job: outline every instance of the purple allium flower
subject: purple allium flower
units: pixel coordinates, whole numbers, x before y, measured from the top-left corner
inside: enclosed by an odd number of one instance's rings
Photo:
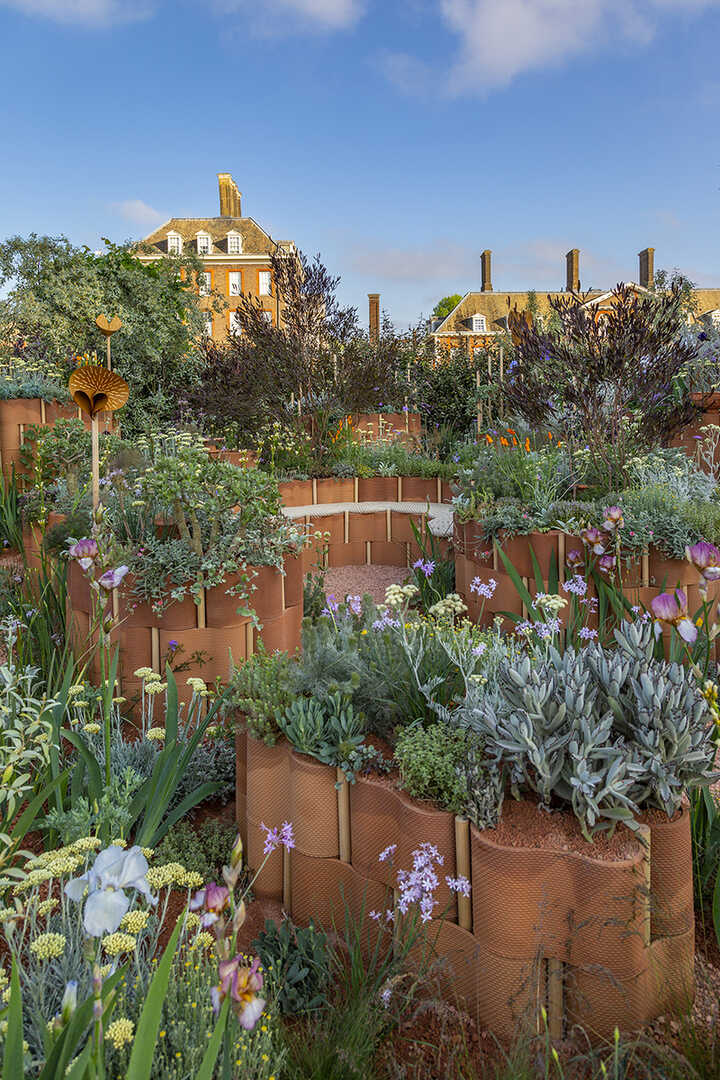
[[[339,603],[334,595],[332,594],[326,597],[326,606],[322,609],[321,615],[332,618],[337,612],[339,608]]]
[[[168,643],[168,648],[171,652],[175,652],[179,647],[179,643],[176,639],[171,639]]]
[[[672,593],[663,593],[651,599],[651,608],[656,621],[655,632],[658,637],[661,632],[661,623],[666,623],[675,627],[680,636],[690,645],[697,640],[697,628],[689,616],[687,605],[687,597],[683,589],[677,589]]]
[[[446,876],[445,881],[451,891],[458,893],[466,897],[470,896],[471,888],[470,881],[465,877],[461,875],[456,878]]]
[[[587,627],[582,627],[579,631],[579,635],[580,639],[585,641],[592,640],[597,638],[598,634],[597,630]]]
[[[125,565],[107,571],[99,578],[98,583],[101,587],[109,591],[119,586],[127,573],[129,572],[129,567]]]
[[[77,562],[81,569],[85,571],[89,570],[98,554],[98,548],[95,539],[91,538],[83,538],[79,540],[68,549],[68,555]]]
[[[392,860],[396,852],[397,848],[397,844],[392,844],[387,847],[380,853],[378,857],[378,861],[383,862],[389,859]]]
[[[352,596],[348,595],[346,599],[347,606],[354,615],[359,616],[362,614],[362,598],[358,595]]]

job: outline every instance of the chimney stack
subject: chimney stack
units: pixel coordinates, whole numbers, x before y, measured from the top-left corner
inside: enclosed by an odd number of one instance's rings
[[[491,258],[492,254],[491,250],[487,249],[482,252],[481,258],[482,276],[482,292],[488,292],[493,291],[491,276]]]
[[[369,306],[369,334],[370,340],[373,344],[377,344],[379,340],[380,322],[380,293],[368,294]]]
[[[654,281],[654,248],[649,247],[639,253],[639,284],[645,288],[652,288]]]
[[[241,208],[241,195],[235,182],[230,174],[220,173],[218,177],[220,208],[220,216],[238,218],[242,217]]]
[[[566,255],[566,290],[569,292],[579,292],[580,288],[579,267],[579,249],[571,249]]]

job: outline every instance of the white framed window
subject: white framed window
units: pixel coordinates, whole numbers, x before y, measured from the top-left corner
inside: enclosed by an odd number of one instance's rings
[[[204,314],[205,323],[204,332],[207,337],[212,337],[213,333],[213,313],[210,311],[205,311]]]
[[[200,255],[206,255],[211,253],[212,244],[212,240],[209,234],[205,233],[197,233],[197,253]]]
[[[182,252],[182,238],[179,233],[171,232],[167,234],[167,249],[169,254],[180,255]]]
[[[486,333],[487,329],[487,323],[486,316],[478,314],[472,316],[472,331],[475,333]]]
[[[230,296],[237,296],[241,295],[242,289],[242,276],[240,271],[230,271],[228,274],[228,292]]]
[[[210,294],[212,287],[212,275],[211,271],[204,271],[199,274],[198,282],[199,286],[199,295],[206,296]]]
[[[229,316],[229,327],[231,333],[240,334],[242,333],[242,329],[238,312],[231,312]]]
[[[258,293],[262,296],[271,296],[271,275],[270,271],[259,271],[258,278]]]
[[[227,250],[228,254],[237,255],[242,253],[242,238],[240,234],[235,232],[232,232],[227,234]]]

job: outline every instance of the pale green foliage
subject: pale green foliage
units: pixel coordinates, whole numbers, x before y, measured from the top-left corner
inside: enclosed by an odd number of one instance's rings
[[[51,715],[55,703],[43,696],[38,669],[32,668],[17,668],[11,660],[0,668],[0,844],[9,844],[8,828],[24,801],[38,788],[49,761],[52,728]]]
[[[608,651],[594,644],[579,651],[568,649],[562,654],[550,647],[544,655],[526,656],[501,670],[499,691],[494,700],[468,700],[462,710],[465,719],[484,738],[488,752],[506,772],[516,793],[522,788],[536,792],[542,804],[549,807],[557,802],[571,806],[586,835],[620,820],[631,823],[635,814],[648,807],[661,808],[671,817],[680,807],[685,789],[711,781],[715,749],[711,717],[693,674],[682,666],[652,659],[652,626],[626,623],[616,632],[617,648]]]
[[[272,745],[277,741],[279,730],[275,717],[276,711],[285,709],[291,702],[290,683],[291,662],[286,652],[269,654],[260,640],[256,652],[238,666],[234,666],[228,689],[225,711],[236,710],[241,714],[251,736]]]
[[[444,809],[463,814],[468,800],[467,778],[461,767],[470,750],[477,747],[479,740],[473,732],[436,723],[426,728],[416,724],[407,727],[399,732],[394,753],[400,773],[401,786],[414,798],[435,802]]]

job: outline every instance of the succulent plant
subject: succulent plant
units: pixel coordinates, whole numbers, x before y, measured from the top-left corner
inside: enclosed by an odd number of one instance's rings
[[[538,657],[524,656],[508,663],[499,673],[499,689],[492,699],[472,693],[462,708],[463,719],[484,739],[486,751],[504,772],[516,796],[521,788],[533,790],[546,808],[559,803],[571,806],[587,838],[598,829],[612,828],[619,820],[633,826],[636,815],[646,808],[661,808],[670,817],[679,809],[686,789],[710,782],[716,749],[710,712],[693,673],[682,666],[652,659],[652,626],[624,623],[616,633],[617,648],[610,650],[594,643],[580,650],[568,649],[562,654],[552,647]]]

